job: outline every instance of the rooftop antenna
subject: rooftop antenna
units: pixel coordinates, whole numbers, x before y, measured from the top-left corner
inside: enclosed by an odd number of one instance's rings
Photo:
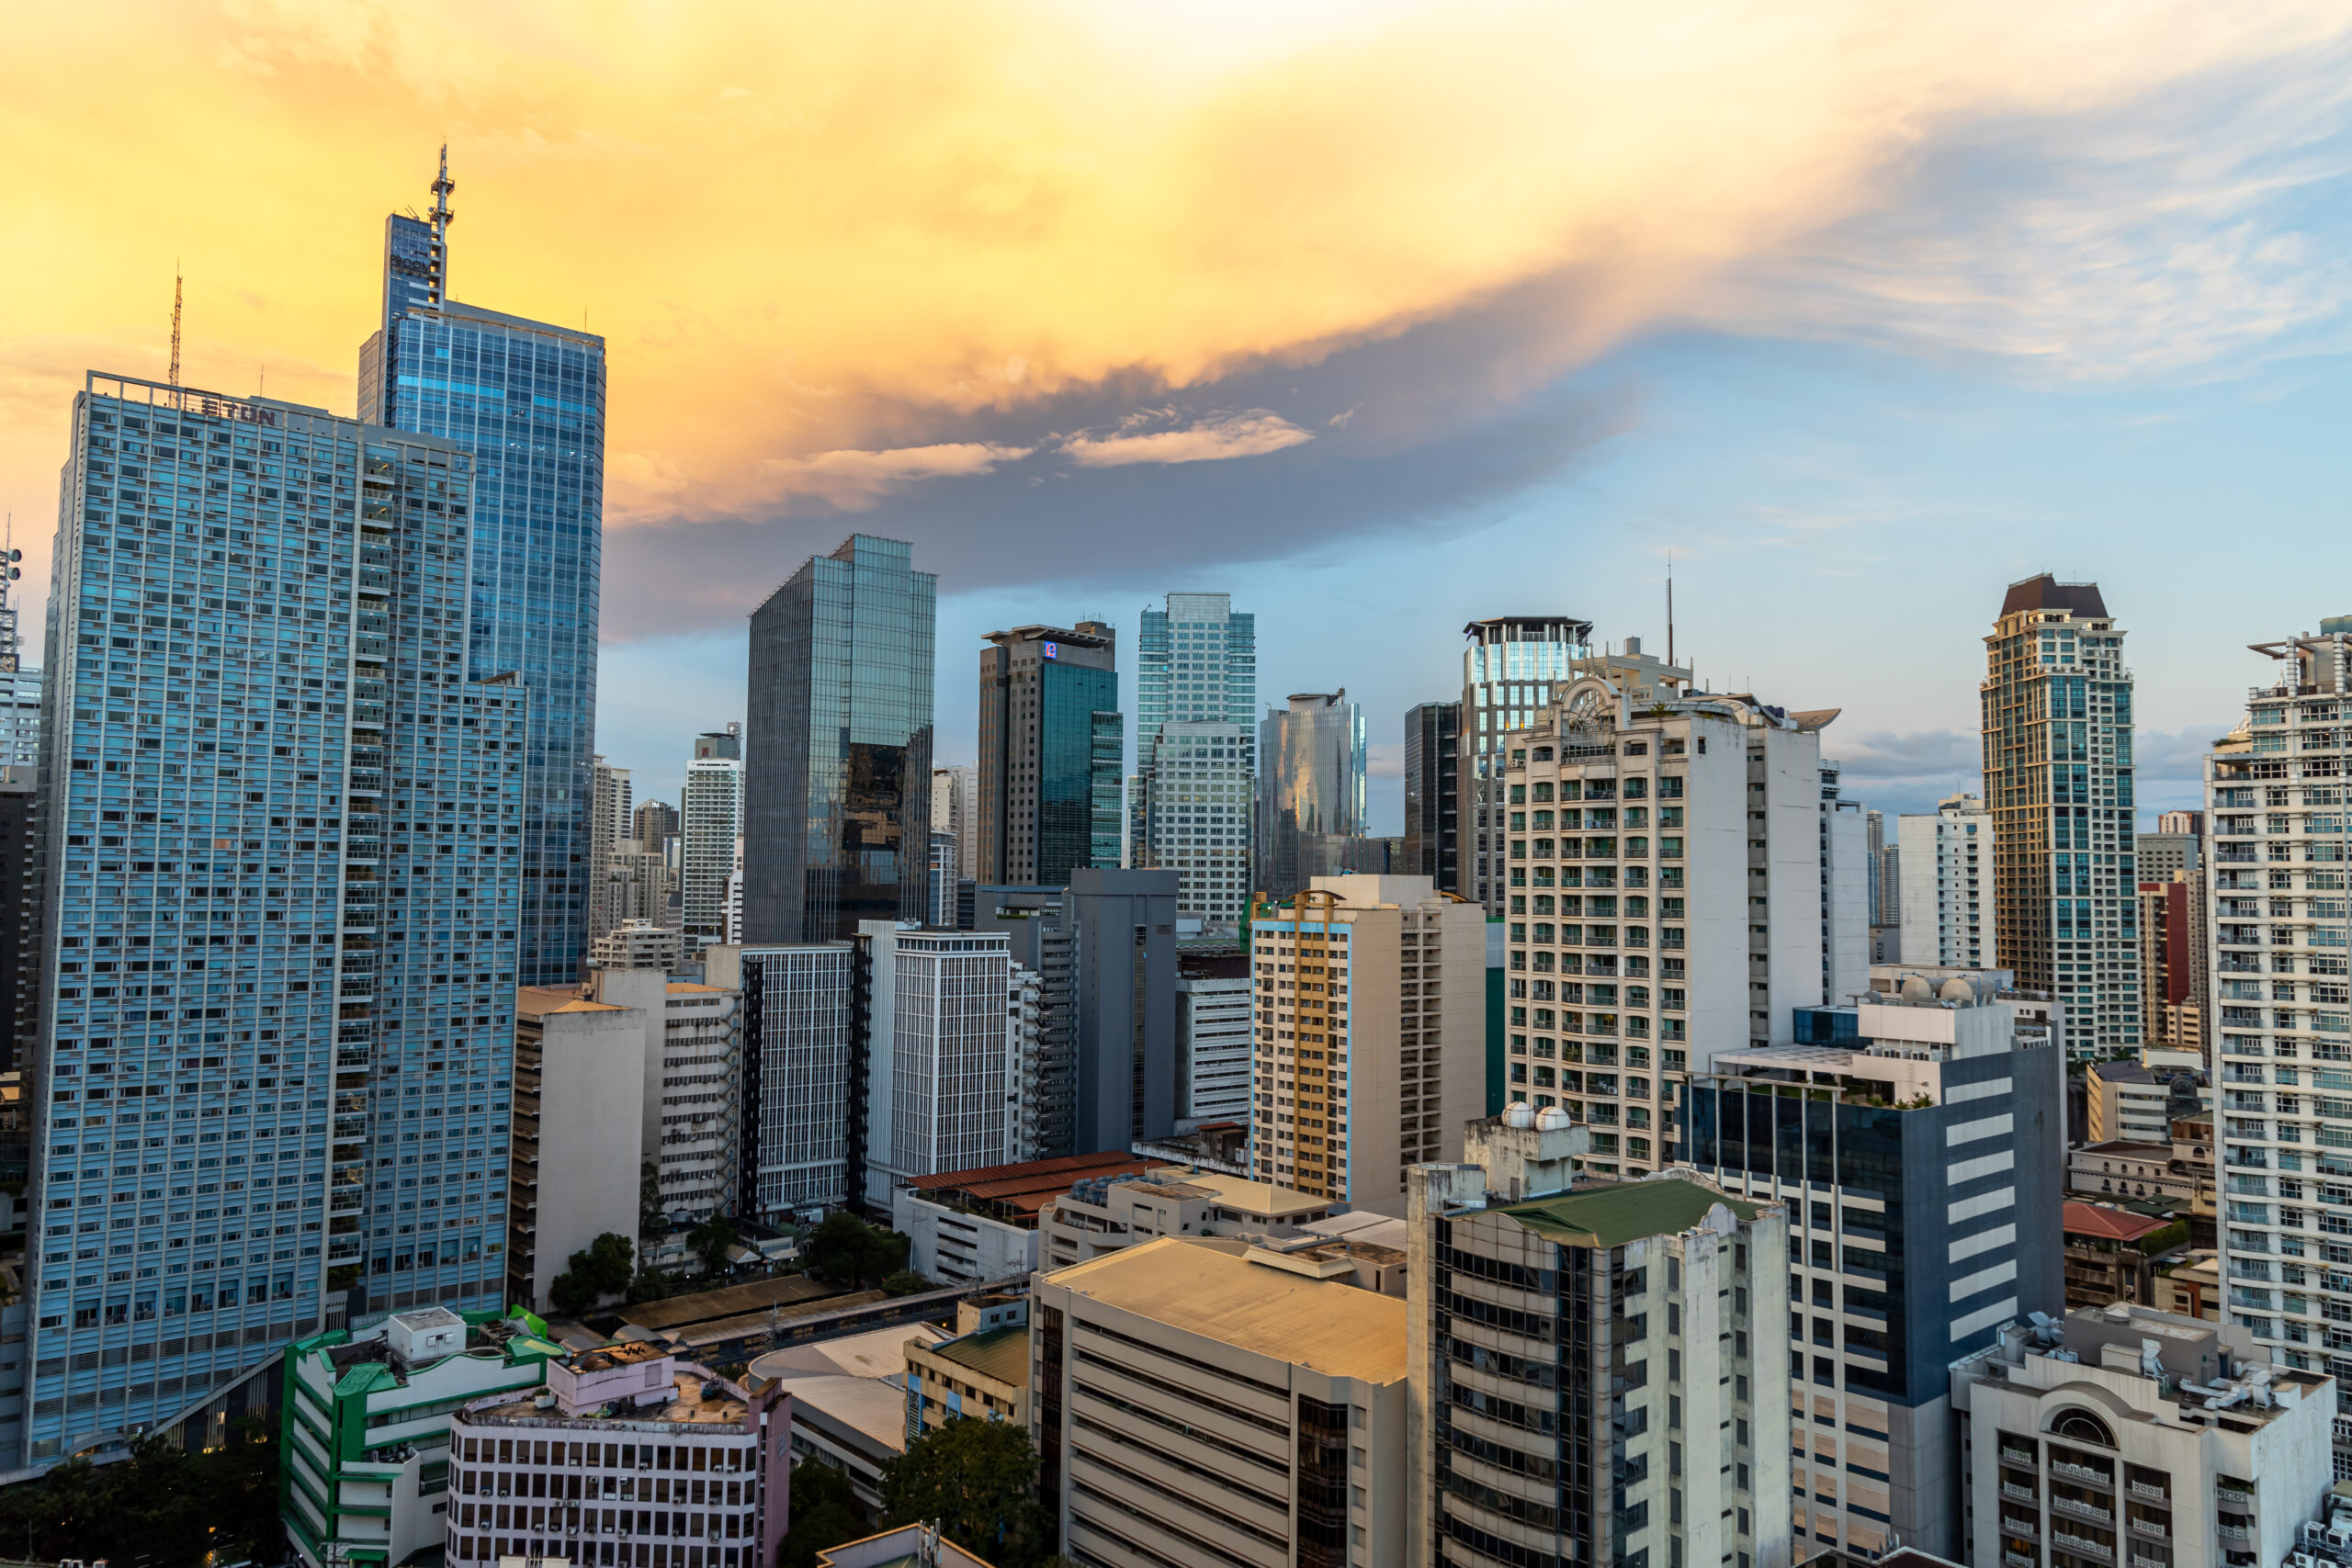
[[[1673,584],[1671,571],[1671,555],[1669,550],[1667,555],[1666,594],[1668,649],[1667,663],[1670,667],[1675,666],[1675,638],[1673,607]]]
[[[447,241],[447,230],[455,220],[448,200],[456,186],[448,173],[447,145],[445,140],[440,148],[438,173],[429,188],[435,200],[430,217],[433,230],[439,272],[440,298],[435,304],[446,304],[449,299],[449,260]]]
[[[13,546],[13,514],[12,511],[6,515],[5,544],[0,544],[0,673],[13,673],[18,670],[19,646],[17,633],[17,613],[10,602],[10,584],[21,577],[20,554]]]
[[[183,280],[178,263],[175,259],[175,300],[172,319],[167,385],[175,389],[181,384],[181,344],[183,287]]]

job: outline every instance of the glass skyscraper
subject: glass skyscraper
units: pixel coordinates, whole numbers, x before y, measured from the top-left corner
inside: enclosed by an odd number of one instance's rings
[[[827,556],[814,557],[752,612],[749,656],[744,808],[744,942],[761,945],[847,940],[865,920],[922,921],[926,914],[936,631],[936,577],[912,570],[910,544],[860,535]]]
[[[390,433],[316,410],[93,374],[74,404],[48,612],[41,794],[46,802],[40,1038],[30,1079],[32,1184],[27,1270],[32,1299],[25,1459],[42,1464],[201,1411],[293,1338],[373,1306],[497,1304],[503,1241],[507,1110],[520,906],[527,694],[512,679],[471,680],[466,667],[474,462],[453,443]]]
[[[1254,614],[1233,612],[1228,594],[1170,593],[1162,610],[1144,609],[1137,638],[1138,697],[1137,763],[1142,799],[1137,840],[1131,842],[1131,865],[1171,869],[1180,873],[1179,908],[1220,927],[1238,924],[1250,890],[1251,797],[1254,785],[1257,692]]]
[[[1564,615],[1496,617],[1466,624],[1458,767],[1457,812],[1476,818],[1460,824],[1458,852],[1468,866],[1458,870],[1456,893],[1486,906],[1490,919],[1501,918],[1504,908],[1506,833],[1500,790],[1505,764],[1501,738],[1509,732],[1532,726],[1549,705],[1554,693],[1572,680],[1575,661],[1589,656],[1590,623]]]
[[[597,671],[605,391],[605,345],[601,336],[454,302],[448,296],[448,179],[446,151],[427,218],[387,218],[381,323],[361,350],[358,415],[366,422],[445,438],[473,457],[475,483],[468,670],[476,679],[514,671],[530,695],[529,781],[523,841],[522,984],[563,986],[577,983],[587,943],[590,804]]]
[[[1077,869],[1117,869],[1123,835],[1121,780],[1125,759],[1124,715],[1119,706],[1115,630],[1107,624],[1088,620],[1070,629],[1034,625],[989,634],[980,659],[976,866],[966,874],[981,885],[1066,886]]]
[[[1360,870],[1367,822],[1367,736],[1360,705],[1346,700],[1343,688],[1337,694],[1293,694],[1287,711],[1270,710],[1261,724],[1255,878],[1259,890],[1280,899],[1311,886],[1315,877]]]

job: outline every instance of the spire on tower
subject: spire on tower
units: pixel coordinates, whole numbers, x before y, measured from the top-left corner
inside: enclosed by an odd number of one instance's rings
[[[175,263],[175,301],[172,318],[167,385],[175,388],[180,384],[183,278]]]

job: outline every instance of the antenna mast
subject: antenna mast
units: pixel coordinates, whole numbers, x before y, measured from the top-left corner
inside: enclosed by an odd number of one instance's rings
[[[17,610],[10,601],[10,584],[21,577],[20,554],[13,546],[13,512],[6,514],[5,544],[0,544],[0,673],[15,673],[19,668],[18,618]]]
[[[1666,588],[1667,627],[1668,641],[1667,662],[1669,667],[1675,664],[1675,641],[1673,603],[1673,584],[1671,571],[1671,555],[1669,551],[1667,556]]]
[[[181,356],[183,278],[175,262],[175,300],[172,317],[169,362],[166,383],[175,389],[181,384]]]
[[[455,185],[448,173],[447,145],[445,140],[440,150],[438,172],[429,189],[435,200],[430,217],[434,236],[439,298],[432,302],[436,306],[446,304],[450,298],[448,276],[449,265],[447,231],[455,216],[449,206],[449,197],[454,192]]]

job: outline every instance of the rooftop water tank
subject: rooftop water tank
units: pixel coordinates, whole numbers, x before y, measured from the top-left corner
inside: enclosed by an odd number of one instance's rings
[[[1566,1110],[1556,1106],[1548,1106],[1537,1112],[1534,1119],[1534,1126],[1541,1131],[1557,1131],[1572,1125],[1572,1118]]]
[[[1529,1129],[1535,1125],[1535,1114],[1531,1105],[1523,1100],[1510,1102],[1503,1114],[1506,1126],[1515,1129]]]

